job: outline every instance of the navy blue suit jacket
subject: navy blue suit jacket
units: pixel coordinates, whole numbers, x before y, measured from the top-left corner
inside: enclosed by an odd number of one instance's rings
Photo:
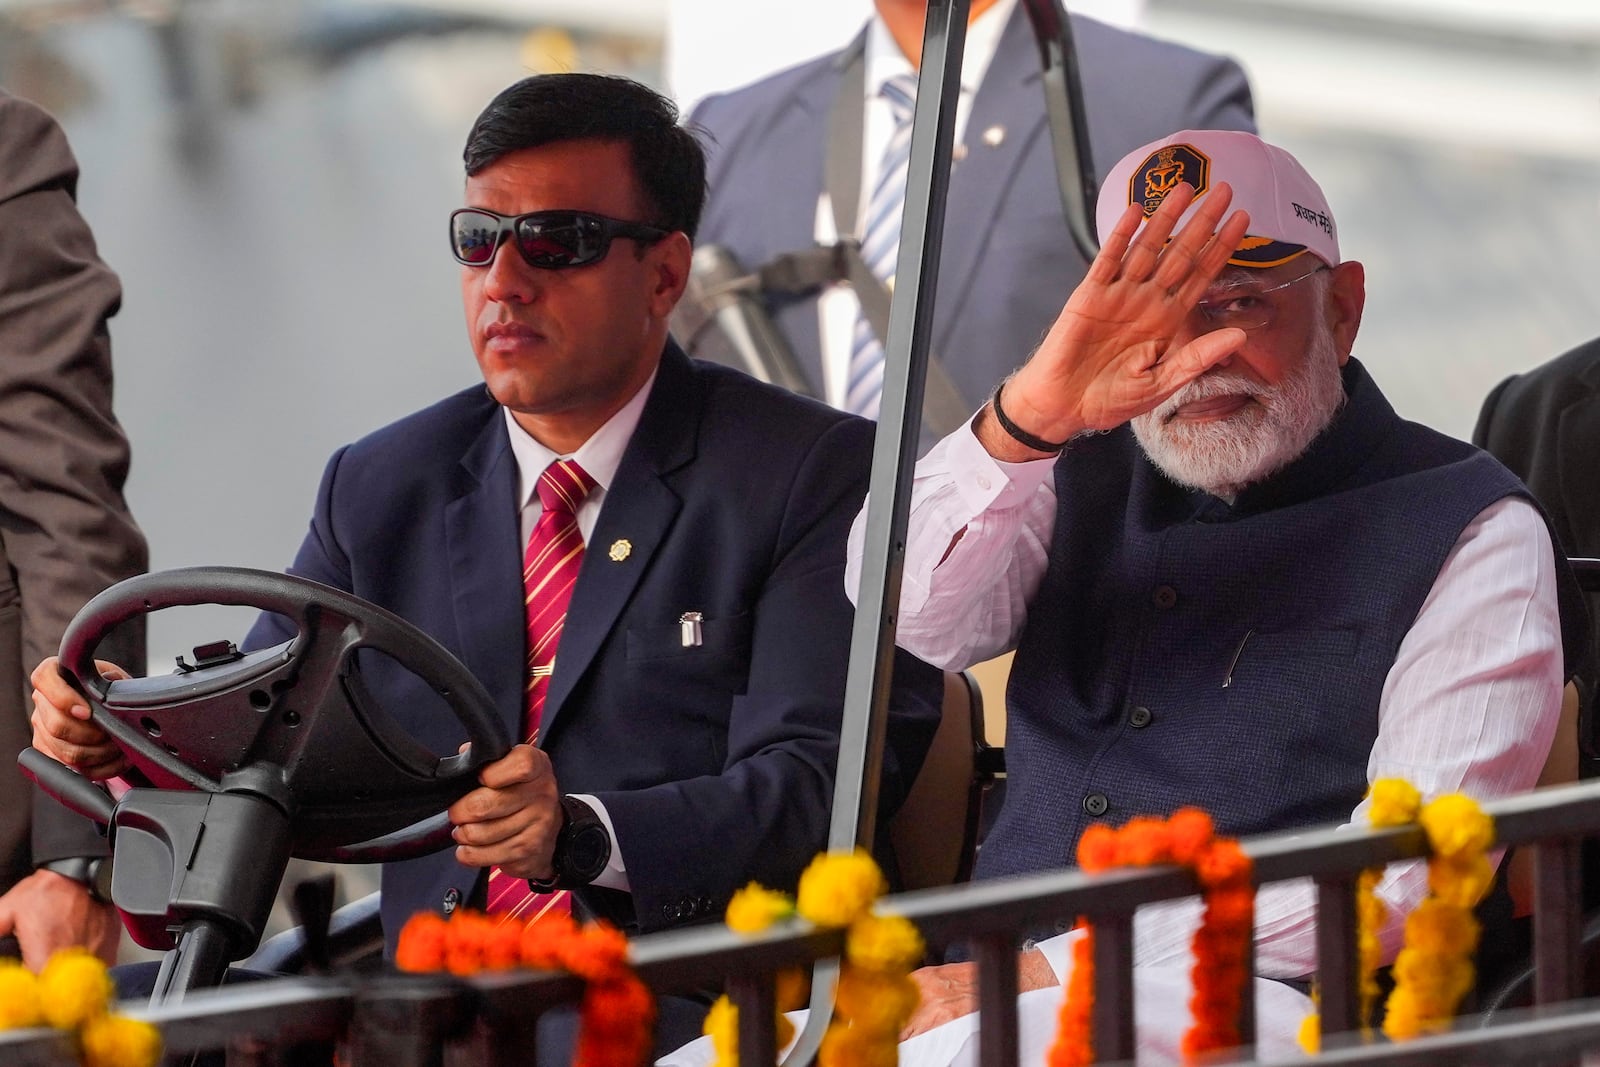
[[[975,411],[998,382],[1029,357],[1087,269],[1065,225],[1047,125],[1037,46],[1020,3],[1008,23],[973,102],[965,133],[966,155],[952,166],[931,343],[961,395]],[[829,118],[848,54],[864,46],[864,34],[845,50],[781,72],[750,86],[704,100],[691,117],[709,133],[709,197],[696,243],[724,246],[751,270],[782,253],[812,247],[824,171]],[[1179,128],[1255,129],[1245,73],[1230,60],[1072,16],[1095,168],[1102,177],[1124,154]],[[772,300],[771,307],[815,394],[824,396],[816,299]]]
[[[872,425],[715,365],[691,361],[669,343],[650,397],[602,507],[571,602],[539,733],[563,791],[597,795],[613,821],[633,894],[589,888],[579,894],[587,909],[642,932],[719,916],[732,893],[749,880],[792,889],[804,864],[826,844],[853,609],[842,590],[846,536],[868,486]],[[525,647],[517,470],[501,409],[480,384],[339,450],[326,467],[309,532],[290,571],[349,591],[399,614],[439,640],[483,681],[513,736],[521,722]],[[937,721],[942,679],[937,671],[901,653],[884,778],[884,807],[896,807],[920,765]],[[475,899],[483,871],[460,866],[449,851],[384,868],[383,917],[390,944],[410,913]],[[375,697],[417,737],[440,754],[454,752],[463,732],[428,687],[380,656],[361,664]],[[249,638],[252,647],[288,639],[284,619],[264,615]],[[689,610],[703,613],[702,645],[683,648],[679,616]],[[632,547],[624,559],[609,549],[623,540]]]

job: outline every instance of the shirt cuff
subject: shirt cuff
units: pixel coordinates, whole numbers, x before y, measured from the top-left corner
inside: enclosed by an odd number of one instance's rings
[[[1030,497],[1053,474],[1056,456],[1019,462],[1001,461],[989,454],[969,426],[949,437],[946,461],[954,485],[971,514],[978,515],[993,507],[1003,509],[1018,506]]]
[[[612,821],[605,807],[595,796],[586,794],[570,794],[575,798],[587,804],[596,814],[602,823],[611,842],[611,850],[605,869],[594,880],[591,884],[602,887],[631,893],[631,886],[628,879],[625,865]]]
[[[1041,953],[1049,964],[1058,982],[1064,982],[1070,971],[1070,959],[1074,942],[1083,935],[1082,931],[1076,929],[1053,937],[1031,943],[1031,947]]]

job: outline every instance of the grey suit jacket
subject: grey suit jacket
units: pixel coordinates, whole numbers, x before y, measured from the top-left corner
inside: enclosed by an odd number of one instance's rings
[[[996,55],[973,101],[965,133],[966,155],[952,167],[932,342],[963,398],[976,410],[999,380],[1028,358],[1086,269],[1063,219],[1046,116],[1037,47],[1020,4],[1002,32]],[[815,212],[821,191],[829,116],[850,48],[701,102],[691,118],[710,134],[709,198],[697,243],[726,246],[747,268],[813,244]],[[1235,62],[1072,16],[1095,166],[1101,176],[1126,152],[1181,128],[1254,129],[1250,93],[1244,73]],[[816,395],[824,395],[815,297],[771,305]]]
[[[120,305],[121,291],[117,276],[98,258],[94,240],[74,201],[78,169],[64,135],[52,117],[32,104],[0,92],[0,891],[31,869],[28,845],[31,788],[14,765],[15,754],[29,744],[27,671],[56,649],[67,622],[86,601],[108,585],[147,568],[147,545],[122,496],[129,463],[128,443],[112,411],[112,380],[107,321]],[[32,815],[33,861],[102,853],[105,847],[89,823],[42,796]],[[143,621],[102,644],[101,655],[142,674],[144,660]]]

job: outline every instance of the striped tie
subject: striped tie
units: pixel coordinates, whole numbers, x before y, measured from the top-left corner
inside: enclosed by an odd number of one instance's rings
[[[525,593],[527,640],[524,737],[531,744],[536,738],[568,604],[581,566],[585,546],[576,518],[576,510],[597,483],[580,466],[569,460],[558,460],[545,469],[535,488],[542,507],[525,550],[523,573]],[[487,911],[502,915],[502,921],[533,919],[552,909],[567,910],[567,891],[544,894],[533,892],[524,879],[505,876],[495,867],[489,875]]]
[[[868,268],[892,290],[898,252],[902,212],[910,152],[911,124],[915,97],[916,75],[904,72],[885,81],[880,91],[891,105],[896,126],[884,153],[879,175],[869,200],[861,244],[861,255]],[[846,410],[875,420],[879,414],[884,372],[884,350],[868,319],[862,313],[855,324],[844,406]]]

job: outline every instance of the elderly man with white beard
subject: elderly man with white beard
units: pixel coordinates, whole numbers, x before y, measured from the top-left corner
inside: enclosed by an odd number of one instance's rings
[[[980,879],[1071,866],[1084,827],[1201,806],[1224,834],[1245,835],[1341,821],[1365,826],[1367,784],[1381,777],[1405,777],[1427,797],[1458,790],[1486,799],[1533,787],[1548,753],[1583,621],[1574,586],[1539,510],[1516,478],[1480,450],[1398,417],[1352,351],[1364,303],[1364,268],[1341,258],[1333,215],[1316,183],[1288,153],[1246,133],[1185,130],[1127,155],[1105,181],[1097,210],[1103,250],[1036,352],[963,428],[940,443],[916,468],[897,641],[924,660],[957,670],[1015,648],[1007,696],[1007,798],[977,859]],[[1308,883],[1267,888],[1257,900],[1257,974],[1293,984],[1314,972],[1314,898]],[[1136,923],[1136,963],[1149,974],[1186,966],[1197,902],[1142,909]],[[924,1001],[909,1034],[975,1011],[975,969],[960,962],[918,971]],[[1393,917],[1381,936],[1390,959],[1402,936],[1400,918],[1426,891],[1424,867],[1395,866],[1378,889]],[[1069,964],[1068,935],[1028,943],[1019,960],[1023,990],[1059,985]],[[1162,1060],[1188,1022],[1179,979],[1166,1018],[1140,1028],[1141,1045]],[[865,510],[853,529],[848,587],[859,582]]]

